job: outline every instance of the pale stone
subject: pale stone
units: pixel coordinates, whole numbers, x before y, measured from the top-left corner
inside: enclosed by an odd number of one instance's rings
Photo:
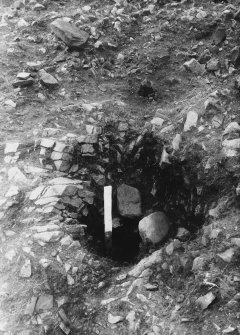
[[[48,294],[44,294],[46,295],[42,295],[39,297],[35,308],[37,312],[41,311],[42,310],[48,310],[53,308],[53,296]]]
[[[78,184],[82,184],[83,182],[81,180],[65,178],[66,177],[57,177],[59,178],[55,178],[49,181],[49,184],[52,185],[61,185]]]
[[[198,256],[200,257],[196,257],[193,262],[192,270],[194,271],[203,270],[207,263],[207,260],[205,256]]]
[[[54,231],[59,230],[59,226],[55,224],[50,224],[52,223],[41,226],[34,226],[30,227],[30,229],[36,231],[38,233],[50,231]]]
[[[116,324],[124,320],[124,317],[120,316],[115,316],[110,313],[108,315],[108,322],[112,324]]]
[[[36,62],[27,62],[26,64],[30,69],[34,71],[35,70],[39,70],[41,67],[43,63],[44,62],[38,61],[34,61]]]
[[[47,259],[40,259],[39,263],[43,268],[47,268],[52,262],[51,260]]]
[[[172,146],[173,150],[178,151],[180,148],[181,139],[181,135],[180,134],[176,134],[173,140],[172,141]]]
[[[51,197],[47,198],[43,197],[45,198],[41,198],[36,201],[35,200],[35,205],[44,206],[42,205],[50,204],[48,205],[52,204],[50,205],[56,204],[59,200],[59,198],[55,197]]]
[[[43,232],[34,234],[33,237],[35,240],[46,243],[47,242],[56,242],[60,240],[64,235],[65,234],[61,231],[51,231],[47,232]]]
[[[194,111],[189,111],[187,115],[187,116],[184,126],[184,132],[189,131],[192,127],[196,127],[198,119],[198,114]]]
[[[240,138],[236,138],[238,139],[226,140],[225,139],[222,143],[223,146],[230,149],[240,149]]]
[[[47,190],[42,194],[42,197],[46,198],[57,197],[62,196],[64,192],[66,189],[67,185],[51,185],[53,186],[49,186],[45,189]]]
[[[16,250],[12,249],[10,250],[5,254],[5,258],[6,258],[10,261],[12,261],[16,256],[17,255]]]
[[[19,146],[19,143],[7,143],[5,147],[4,154],[12,153],[16,153]]]
[[[16,108],[17,104],[12,100],[10,99],[6,99],[4,103],[4,105],[9,106],[15,108]]]
[[[68,274],[67,275],[67,281],[69,286],[70,286],[74,285],[75,282],[72,276]]]
[[[90,125],[86,125],[86,132],[89,134],[101,134],[102,132],[102,127],[98,126]]]
[[[65,149],[69,147],[64,143],[60,142],[56,142],[56,144],[54,148],[54,151],[60,152],[64,152]]]
[[[71,237],[70,236],[66,236],[62,238],[60,242],[62,244],[60,245],[66,246],[70,246],[71,245],[73,241]]]
[[[231,242],[233,246],[234,245],[240,248],[240,238],[231,238]]]
[[[45,186],[39,186],[30,193],[29,198],[31,200],[36,200],[41,194],[45,188]]]
[[[230,248],[228,249],[224,252],[219,254],[217,254],[219,258],[220,258],[224,261],[228,263],[230,263],[231,262],[233,257],[235,253],[234,248]]]
[[[205,70],[205,66],[204,65],[199,63],[196,59],[192,58],[192,59],[188,61],[183,64],[184,67],[189,70],[193,73],[198,75],[202,75],[203,74]]]
[[[151,122],[152,125],[160,127],[162,126],[165,120],[161,118],[157,117],[156,117],[152,119]]]
[[[54,140],[47,138],[43,138],[41,141],[40,145],[43,147],[48,148],[52,148],[54,146],[55,142]]]
[[[129,276],[138,277],[139,277],[144,270],[154,265],[155,264],[160,264],[162,261],[162,250],[160,249],[151,254],[151,255],[147,257],[142,259],[138,264],[134,266],[132,270],[128,273]]]
[[[30,25],[22,18],[20,19],[19,20],[17,24],[18,27],[20,28],[24,27],[28,27]]]
[[[232,122],[225,128],[224,132],[224,136],[225,134],[229,134],[235,132],[239,132],[240,130],[240,125],[236,122]]]
[[[34,296],[30,298],[32,299],[28,302],[28,303],[25,309],[24,314],[25,315],[31,315],[29,316],[33,315],[35,309],[36,303],[38,298]]]
[[[208,292],[207,294],[201,297],[200,297],[196,300],[196,304],[200,305],[200,306],[202,310],[207,309],[210,304],[214,301],[216,297],[212,292]]]
[[[14,185],[11,185],[9,189],[5,195],[5,197],[12,197],[18,195],[20,191],[18,187]]]
[[[13,167],[8,170],[8,180],[11,181],[16,182],[14,183],[24,184],[28,183],[28,179],[26,177],[21,171],[18,167]]]
[[[28,79],[31,75],[30,73],[26,72],[21,72],[17,74],[17,78],[20,79],[24,80]]]

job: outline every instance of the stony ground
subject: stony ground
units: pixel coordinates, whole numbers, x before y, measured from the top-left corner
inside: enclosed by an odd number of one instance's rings
[[[237,1],[143,1],[68,1],[2,0],[0,6],[0,89],[0,221],[0,333],[12,335],[57,334],[146,334],[150,335],[239,334],[240,275],[239,270],[240,235],[239,230],[239,167],[240,133],[239,116],[240,15]],[[175,226],[168,240],[158,248],[144,249],[137,255],[128,258],[120,243],[115,255],[124,254],[124,259],[105,257],[98,233],[100,228],[92,210],[95,205],[103,215],[103,185],[113,185],[114,193],[120,183],[126,183],[138,188],[145,200],[143,215],[157,208],[165,211]],[[50,25],[58,18],[63,18],[66,23],[74,24],[88,34],[88,41],[82,45],[81,50],[69,48],[57,37],[58,31]],[[126,234],[122,240],[126,246],[130,243]]]

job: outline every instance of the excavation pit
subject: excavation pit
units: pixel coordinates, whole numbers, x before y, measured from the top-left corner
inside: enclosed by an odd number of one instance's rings
[[[143,217],[155,212],[164,212],[172,223],[167,236],[153,246],[157,248],[169,239],[176,236],[178,229],[182,227],[188,230],[192,237],[204,223],[210,205],[218,195],[214,184],[206,183],[206,178],[201,178],[201,171],[199,164],[204,154],[199,147],[190,148],[188,152],[174,152],[161,137],[154,136],[152,132],[144,132],[143,134],[125,133],[124,137],[111,127],[107,128],[102,136],[101,150],[97,152],[95,157],[78,158],[76,154],[76,160],[81,163],[83,167],[88,167],[89,175],[93,177],[91,186],[96,196],[96,203],[87,205],[87,213],[79,218],[79,223],[86,227],[85,232],[90,249],[100,255],[109,257],[120,262],[135,262],[147,250],[152,247],[151,243],[143,243],[138,230],[139,222]],[[139,192],[141,199],[141,213],[131,216],[123,213],[124,209],[119,208],[119,202],[118,189],[123,185],[130,186]],[[113,203],[112,214],[113,221],[112,240],[112,249],[106,248],[106,240],[104,234],[104,213],[103,188],[109,185],[114,189],[112,199]]]

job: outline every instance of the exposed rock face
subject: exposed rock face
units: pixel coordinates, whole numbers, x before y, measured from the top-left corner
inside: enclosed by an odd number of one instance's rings
[[[123,184],[117,188],[117,196],[118,208],[120,215],[124,216],[129,218],[140,217],[142,213],[141,206],[141,197],[140,193],[136,188],[129,186],[125,184]]]
[[[76,26],[69,23],[61,19],[57,19],[51,23],[51,27],[56,36],[60,39],[70,47],[79,48],[83,48],[87,41],[89,37],[89,34],[77,28]]]
[[[171,223],[167,216],[162,212],[158,211],[160,212],[155,212],[143,218],[139,223],[139,232],[142,239],[144,243],[148,243],[157,244],[163,240],[167,235],[168,234]]]

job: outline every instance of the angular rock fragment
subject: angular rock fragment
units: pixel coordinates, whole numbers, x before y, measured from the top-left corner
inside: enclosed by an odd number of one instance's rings
[[[56,87],[58,84],[58,82],[51,74],[47,73],[44,69],[40,69],[42,70],[39,70],[39,75],[41,84],[42,84],[48,87]]]
[[[198,75],[202,75],[203,74],[205,70],[205,66],[204,65],[199,63],[196,59],[192,58],[194,59],[192,59],[188,61],[183,64],[184,67],[189,70],[193,73]]]
[[[68,46],[74,48],[82,49],[86,44],[88,40],[89,36],[89,34],[82,30],[81,30],[74,25],[67,22],[61,19],[57,19],[51,23],[51,28],[55,35],[60,39]]]
[[[216,45],[220,45],[226,38],[227,34],[226,36],[226,29],[224,25],[220,25],[216,30],[213,35],[213,41]]]
[[[170,220],[168,218],[164,213],[159,211],[160,212],[155,212],[143,218],[139,223],[139,227],[138,227],[141,238],[144,243],[148,243],[157,244],[163,240],[167,235],[169,231],[171,224]]]

